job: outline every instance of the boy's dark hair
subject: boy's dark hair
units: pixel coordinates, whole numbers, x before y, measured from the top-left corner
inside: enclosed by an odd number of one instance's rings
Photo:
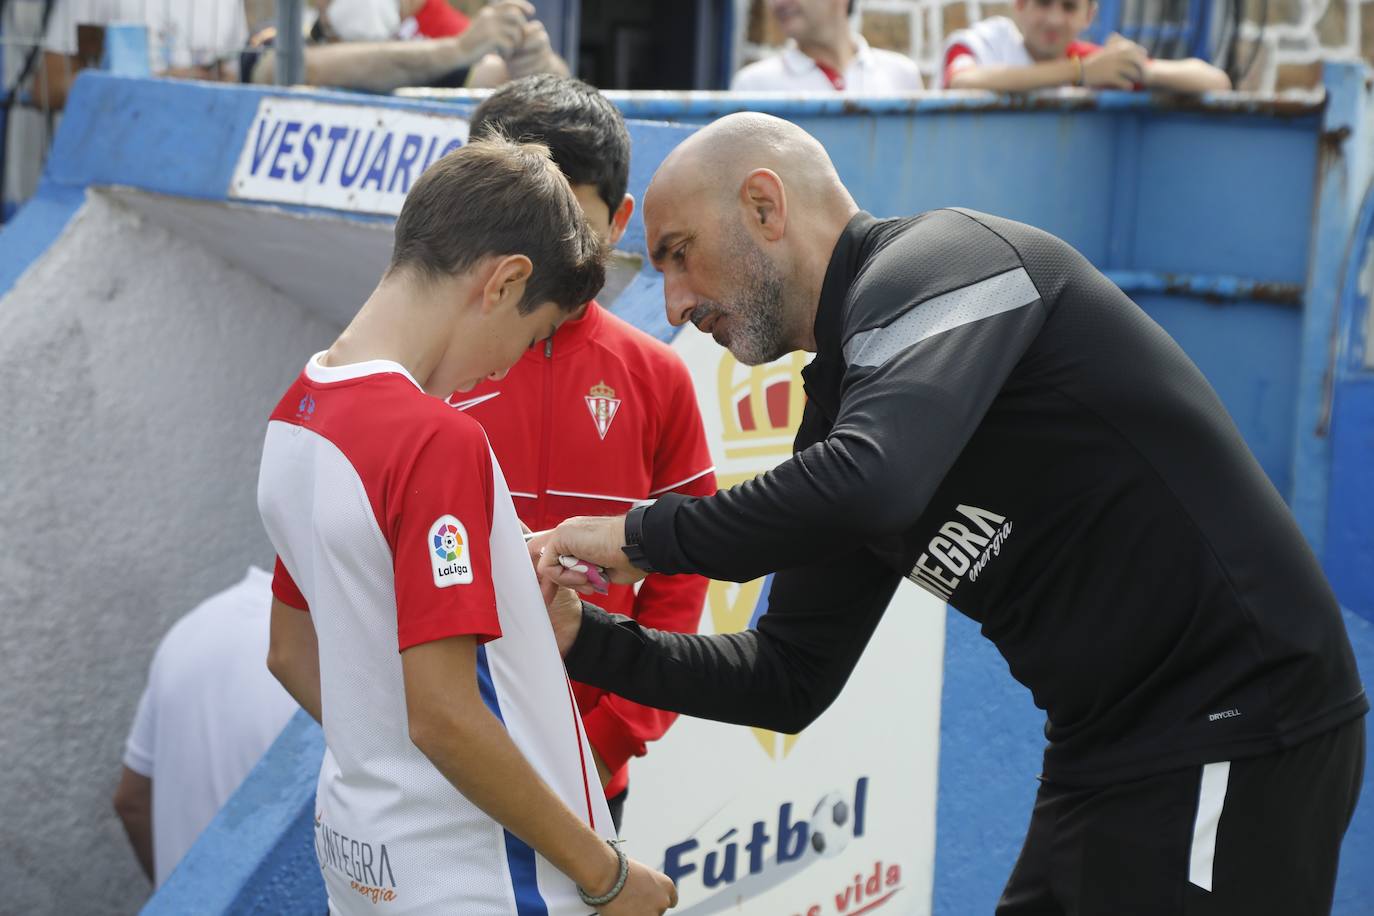
[[[470,122],[470,137],[479,138],[498,132],[517,140],[547,144],[555,161],[572,184],[593,185],[613,216],[617,211],[629,185],[630,139],[622,116],[618,109],[595,88],[577,79],[541,74],[506,83],[475,109]]]
[[[553,302],[564,311],[572,311],[589,301],[604,284],[603,246],[589,225],[566,179],[555,166],[546,147],[531,143],[517,143],[498,135],[466,145],[434,162],[411,188],[396,223],[393,253],[388,274],[407,269],[425,281],[463,273],[484,257],[523,254],[533,263],[518,310],[525,315],[545,302]]]

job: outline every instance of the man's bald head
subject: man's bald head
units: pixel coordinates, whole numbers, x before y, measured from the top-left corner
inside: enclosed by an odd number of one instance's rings
[[[721,198],[733,198],[749,173],[757,169],[767,169],[777,174],[788,188],[788,193],[815,196],[828,194],[852,206],[852,200],[843,186],[824,147],[813,137],[795,124],[773,116],[755,112],[743,112],[726,116],[706,126],[686,139],[667,156],[656,172],[646,194],[646,208],[651,195],[657,194],[672,200],[683,194],[708,193]]]
[[[665,276],[665,302],[669,320],[676,325],[691,321],[747,364],[770,361],[791,350],[812,348],[814,316],[826,266],[840,233],[858,208],[840,180],[823,146],[795,124],[760,113],[739,113],[718,120],[689,137],[663,161],[645,194],[644,216],[651,261]]]

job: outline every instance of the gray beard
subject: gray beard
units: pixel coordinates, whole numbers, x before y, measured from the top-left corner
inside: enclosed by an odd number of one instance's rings
[[[708,305],[725,313],[731,323],[729,349],[737,360],[746,365],[755,366],[774,361],[789,352],[790,348],[786,340],[787,334],[783,319],[785,314],[783,278],[776,267],[740,228],[731,248],[737,255],[738,277],[741,281],[734,306],[726,309],[713,302]]]

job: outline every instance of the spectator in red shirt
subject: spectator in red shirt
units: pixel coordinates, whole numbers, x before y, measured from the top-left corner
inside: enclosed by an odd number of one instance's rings
[[[1014,19],[994,16],[947,36],[943,57],[942,84],[944,88],[1016,92],[1070,85],[1107,89],[1152,89],[1193,93],[1231,89],[1230,79],[1223,71],[1199,59],[1153,60],[1139,45],[1115,34],[1102,46],[1076,39],[1092,22],[1099,8],[1095,0],[1015,0]]]
[[[691,379],[685,364],[668,346],[631,326],[592,301],[545,340],[537,341],[501,381],[488,381],[450,398],[450,404],[469,413],[484,426],[524,524],[535,530],[551,528],[570,516],[615,516],[669,491],[704,496],[716,492],[715,475]],[[635,206],[627,192],[631,143],[621,114],[604,96],[582,81],[542,74],[505,84],[474,111],[469,136],[478,139],[499,131],[513,138],[545,143],[568,179],[590,222],[612,246],[622,237]],[[583,684],[573,685],[614,821],[618,829],[628,785],[628,759],[645,754],[647,743],[662,737],[676,717]],[[708,583],[699,576],[649,576],[638,589],[616,585],[601,604],[609,611],[637,619],[647,627],[694,633],[698,628]]]

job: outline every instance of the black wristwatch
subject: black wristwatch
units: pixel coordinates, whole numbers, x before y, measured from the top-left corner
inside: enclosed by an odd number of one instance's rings
[[[629,511],[625,519],[624,531],[625,541],[622,550],[633,565],[639,569],[647,573],[655,572],[642,547],[643,527],[643,517],[649,505],[637,506]]]

